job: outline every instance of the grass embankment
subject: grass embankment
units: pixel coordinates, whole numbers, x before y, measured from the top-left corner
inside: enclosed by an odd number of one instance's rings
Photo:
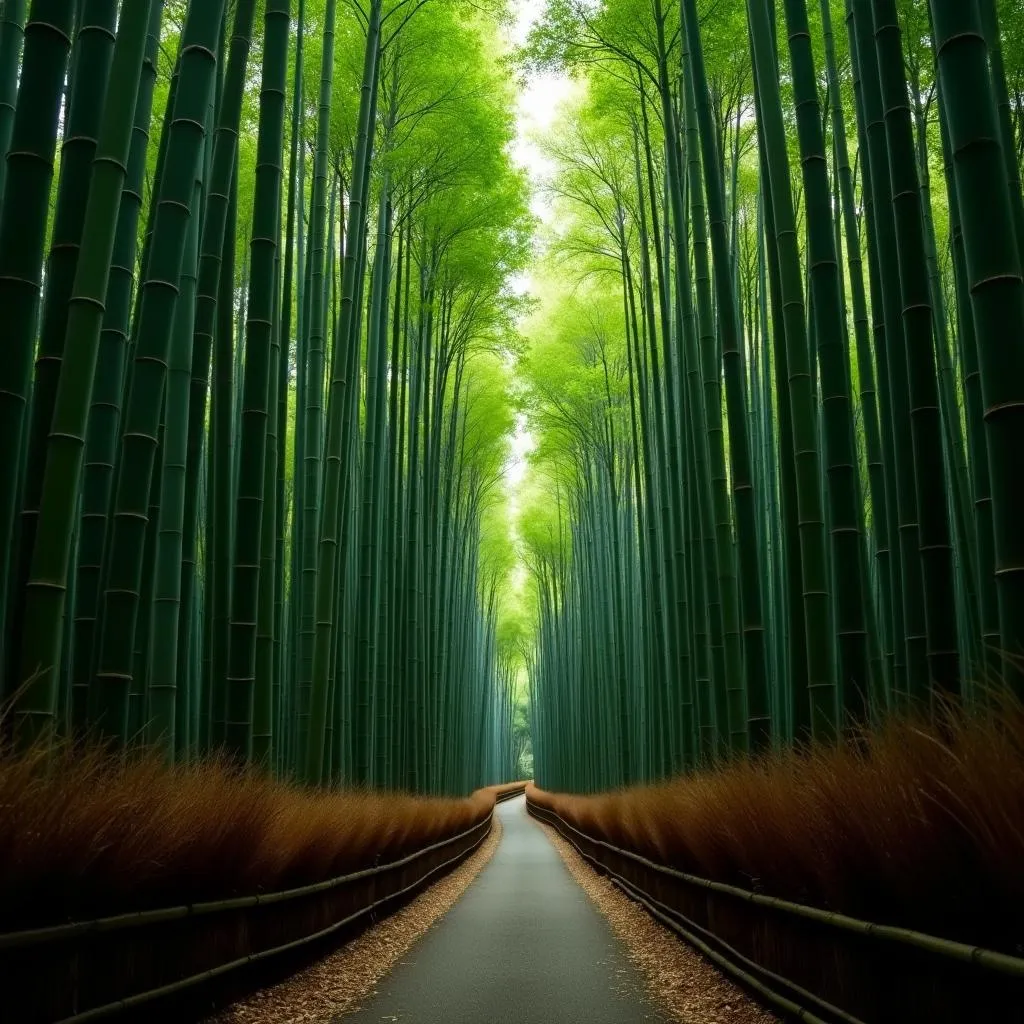
[[[337,791],[310,791],[212,762],[169,768],[149,757],[125,764],[67,750],[48,760],[42,753],[0,757],[0,932],[134,911],[270,892],[311,884],[400,857],[468,829],[491,813],[499,787],[479,790],[464,799],[419,798],[408,795]]]
[[[758,762],[733,764],[676,781],[592,796],[555,795],[529,787],[529,799],[554,811],[582,832],[688,873],[754,891],[880,923],[892,924],[1024,956],[1024,708],[1014,703],[987,718],[949,711],[938,724],[893,720],[859,745],[774,755]]]

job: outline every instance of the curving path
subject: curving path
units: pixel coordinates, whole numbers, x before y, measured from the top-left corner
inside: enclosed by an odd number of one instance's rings
[[[661,1020],[643,993],[641,981],[607,923],[575,881],[539,825],[528,817],[522,796],[497,806],[504,832],[496,853],[463,897],[442,920],[422,937],[361,1009],[340,1019],[346,1024],[379,1024],[382,1020],[419,1024],[636,1024]]]

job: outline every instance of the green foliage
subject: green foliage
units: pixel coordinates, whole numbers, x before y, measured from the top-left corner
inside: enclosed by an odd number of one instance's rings
[[[75,167],[70,148],[57,174],[7,175],[6,231],[18,226],[7,210],[29,203],[37,220],[37,246],[20,249],[28,273],[42,277],[49,199],[90,188],[107,203],[105,233],[64,216],[59,260],[89,252],[89,278],[71,300],[68,334],[75,379],[59,379],[68,437],[53,438],[35,470],[46,475],[39,536],[19,530],[22,561],[41,567],[28,584],[30,631],[20,636],[23,580],[11,573],[12,613],[4,619],[6,695],[31,678],[14,707],[21,736],[101,729],[115,747],[150,741],[171,761],[226,748],[280,775],[436,792],[465,790],[516,775],[525,738],[512,730],[525,638],[510,581],[516,567],[502,485],[515,419],[511,374],[520,301],[509,284],[529,256],[531,224],[526,180],[510,163],[513,92],[499,59],[502,12],[445,0],[358,5],[272,0],[218,6],[195,0],[156,0],[151,57],[139,72],[148,9],[119,21],[117,48],[108,106],[120,112],[112,162]],[[54,50],[31,25],[13,123],[29,126],[82,48],[110,38],[82,33],[70,54]],[[326,593],[331,607],[317,687],[321,718],[311,717],[308,665],[301,663],[303,622],[324,623]],[[25,11],[4,4],[0,53],[18,52]],[[27,437],[6,433],[4,473],[20,481]],[[325,542],[338,553],[318,588],[306,586]],[[41,364],[25,394],[44,395],[61,364]],[[123,193],[117,175],[137,104],[139,115]],[[47,280],[43,291],[55,324],[70,300]],[[38,499],[20,485],[10,489],[9,520]],[[57,149],[62,128],[55,115],[38,145]],[[334,522],[311,488],[335,488]],[[335,7],[333,59],[322,69],[331,7]],[[54,24],[79,5],[52,3]],[[103,91],[104,77],[90,74],[79,85]],[[26,320],[25,353],[37,329]],[[131,273],[139,300],[129,305]]]
[[[538,775],[547,787],[587,790],[662,776],[745,751],[828,736],[945,692],[971,699],[973,676],[1017,678],[997,652],[1020,650],[1015,572],[995,574],[998,547],[1009,565],[1019,564],[1017,539],[998,535],[1010,507],[1020,514],[1016,484],[994,482],[1010,466],[1002,446],[1017,429],[1013,400],[1024,380],[994,324],[996,277],[1015,290],[1003,228],[1021,223],[1021,5],[907,0],[686,0],[679,6],[655,0],[549,0],[517,58],[525,74],[562,72],[577,79],[576,97],[540,144],[556,170],[548,194],[554,218],[537,271],[541,310],[528,322],[524,405],[534,445],[516,529],[536,597],[531,710]],[[981,176],[1004,209],[1001,228],[986,220],[994,245],[971,257]],[[1006,414],[994,417],[982,384],[987,358],[1004,368],[993,387]],[[960,139],[974,138],[972,153],[943,137],[963,115]],[[993,118],[1000,119],[1005,174],[996,169]],[[940,29],[952,42],[935,70]]]
[[[519,51],[508,53],[509,7],[456,0],[154,0],[143,15],[111,0],[10,0],[0,6],[0,296],[6,327],[0,371],[0,615],[4,685],[20,739],[97,730],[117,749],[145,740],[178,761],[219,749],[304,781],[455,792],[518,775],[533,761],[547,786],[590,789],[661,777],[719,759],[833,735],[942,693],[973,700],[975,676],[1000,674],[1020,690],[1010,659],[1024,644],[1019,471],[1024,380],[1017,337],[1024,224],[1024,14],[1010,0],[549,0]],[[555,171],[539,196],[515,161],[517,73],[571,76],[572,98],[538,146]],[[529,210],[539,198],[550,212],[542,229]]]

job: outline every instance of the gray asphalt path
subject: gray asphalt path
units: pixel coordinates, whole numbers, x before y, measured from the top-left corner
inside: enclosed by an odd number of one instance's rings
[[[644,996],[640,980],[608,924],[574,880],[540,826],[527,816],[524,797],[497,806],[505,832],[493,858],[450,912],[421,938],[361,1009],[343,1018],[344,1024],[378,1024],[382,1021],[428,1024],[635,1024],[660,1020]]]

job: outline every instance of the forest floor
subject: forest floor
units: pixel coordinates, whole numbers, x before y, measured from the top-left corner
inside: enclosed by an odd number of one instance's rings
[[[630,961],[641,974],[648,990],[664,1018],[677,1024],[770,1024],[777,1018],[756,1003],[690,946],[685,943],[612,883],[608,877],[594,870],[567,840],[553,827],[537,822],[561,855],[569,872],[607,919],[614,933],[623,943]]]
[[[411,901],[329,955],[281,982],[263,989],[228,1007],[209,1019],[208,1024],[323,1024],[359,1007],[373,993],[378,982],[399,963],[416,941],[455,904],[493,856],[501,840],[502,828],[500,817],[496,813],[490,834],[480,847],[454,869]]]
[[[662,1019],[644,993],[642,980],[604,919],[573,880],[543,831],[527,817],[524,799],[515,799],[497,807],[504,835],[492,860],[452,910],[419,941],[359,1011],[344,1018],[345,1024],[367,1024],[390,1020],[422,1024],[548,1024],[552,1022],[586,1021],[592,1024],[640,1024]]]
[[[1019,957],[1024,912],[1024,704],[1002,696],[987,710],[963,711],[950,704],[933,719],[913,715],[892,718],[855,741],[738,760],[669,781],[583,796],[528,789],[529,799],[587,835],[698,877],[872,922],[906,928]]]
[[[368,1024],[385,1020],[424,1024],[548,1024],[553,1021],[625,1024],[680,1022],[687,1024],[767,1024],[773,1019],[722,978],[717,971],[598,876],[552,831],[527,816],[523,799],[511,800],[495,808],[497,828],[482,848],[446,879],[330,957],[287,981],[223,1012],[216,1024]]]

